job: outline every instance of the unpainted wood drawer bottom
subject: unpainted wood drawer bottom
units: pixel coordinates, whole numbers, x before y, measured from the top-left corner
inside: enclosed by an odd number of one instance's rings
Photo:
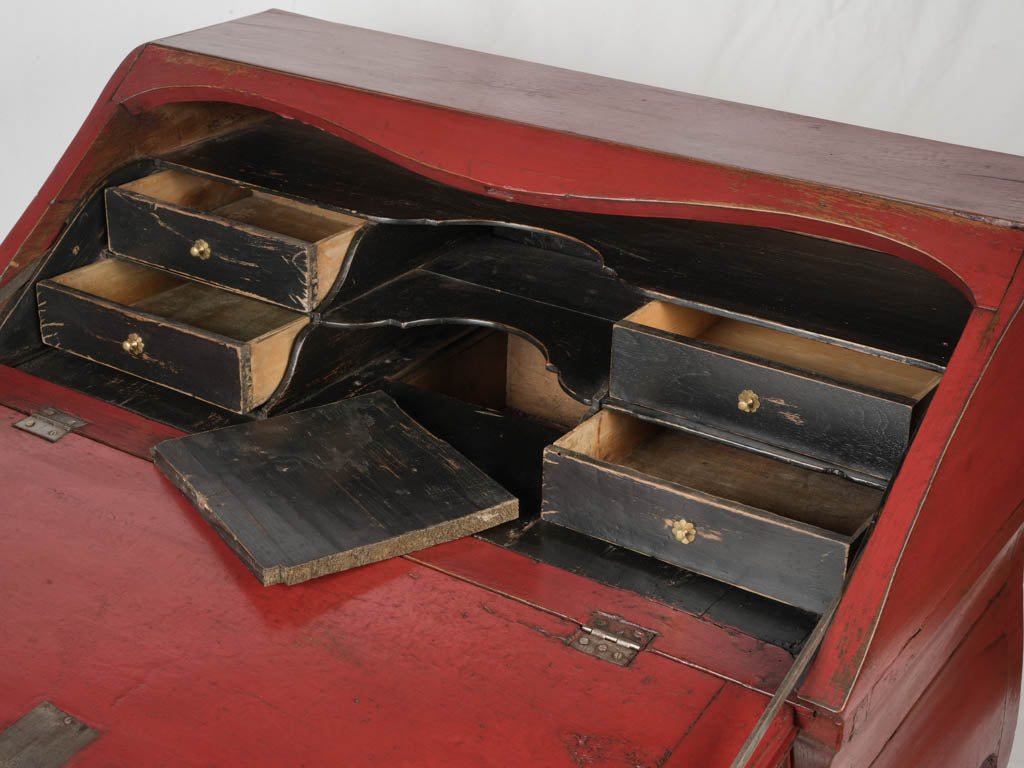
[[[46,344],[89,359],[239,413],[248,412],[268,400],[284,376],[294,339],[310,320],[307,316],[118,259],[105,259],[36,285],[42,338]]]

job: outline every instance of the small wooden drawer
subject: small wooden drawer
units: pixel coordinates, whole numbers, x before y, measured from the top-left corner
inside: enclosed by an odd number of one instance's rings
[[[36,284],[42,337],[46,344],[193,396],[235,412],[244,413],[267,401],[284,376],[294,338],[309,321],[308,316],[118,259],[106,259]]]
[[[647,304],[614,326],[610,394],[617,401],[645,407],[693,422],[714,426],[767,444],[820,459],[829,464],[887,480],[896,470],[909,442],[916,406],[938,385],[941,373],[790,333],[657,300]]]
[[[881,504],[883,492],[831,474],[816,472],[671,428],[664,428],[620,412],[603,409],[545,450],[542,516],[549,521],[809,611],[822,612],[842,584],[846,572],[850,550]]]
[[[171,168],[106,191],[109,247],[113,253],[197,280],[297,310],[310,311],[322,302],[340,274],[354,235],[365,222],[359,218]]]

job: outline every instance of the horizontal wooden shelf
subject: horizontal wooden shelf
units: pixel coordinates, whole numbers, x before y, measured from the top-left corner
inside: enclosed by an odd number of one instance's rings
[[[393,325],[405,328],[433,324],[463,324],[500,329],[524,337],[543,350],[550,370],[556,370],[563,388],[576,399],[588,404],[606,388],[611,347],[612,322],[641,305],[640,297],[590,261],[492,236],[474,238],[449,247],[429,262],[324,314],[324,326],[346,328]]]

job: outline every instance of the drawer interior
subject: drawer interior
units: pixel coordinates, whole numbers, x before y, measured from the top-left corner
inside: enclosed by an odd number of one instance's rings
[[[303,316],[280,307],[183,279],[130,262],[117,259],[106,259],[53,278],[52,282],[140,311],[242,342],[250,342],[293,323],[305,324],[308,320]]]
[[[126,308],[158,317],[180,328],[182,333],[208,334],[226,338],[235,345],[248,347],[251,369],[251,406],[255,407],[268,399],[282,380],[296,335],[309,323],[309,317],[277,306],[183,279],[127,261],[112,258],[98,261],[54,278],[50,282]]]
[[[605,462],[634,470],[649,477],[674,483],[718,497],[772,512],[797,521],[850,537],[858,533],[881,505],[883,492],[830,474],[813,471],[678,430],[667,428],[615,411],[604,409],[558,440],[554,446]]]
[[[212,214],[307,242],[318,242],[362,224],[363,220],[334,211],[174,169],[167,169],[122,185],[121,189],[185,208]]]
[[[941,377],[938,372],[844,347],[744,321],[662,301],[652,301],[628,316],[625,321],[703,342],[792,367],[858,386],[902,396],[915,402],[923,398],[936,387]]]
[[[577,424],[588,408],[570,396],[561,388],[556,373],[547,370],[543,353],[531,343],[514,334],[488,330],[472,334],[468,338],[445,349],[398,377],[405,383],[497,411],[510,411],[529,416],[548,423],[566,426]]]

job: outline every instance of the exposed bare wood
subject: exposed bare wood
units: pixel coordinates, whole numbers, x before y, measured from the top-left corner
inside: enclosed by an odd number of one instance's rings
[[[138,179],[121,186],[124,190],[147,196],[154,199],[201,211],[210,211],[250,197],[252,193],[243,187],[218,181],[207,177],[174,169],[167,169]]]
[[[281,382],[287,367],[292,347],[297,335],[310,322],[307,316],[298,316],[283,327],[277,328],[252,341],[250,356],[251,373],[250,378],[251,383],[250,408],[255,408],[267,401]]]
[[[617,462],[648,475],[673,482],[720,497],[777,513],[792,519],[849,536],[854,535],[880,506],[883,492],[870,487],[853,483],[839,476],[810,470],[673,429],[663,429],[638,445]]]
[[[586,406],[568,395],[559,384],[557,374],[547,369],[544,355],[535,345],[516,335],[509,334],[507,344],[506,390],[505,404],[508,408],[538,417],[550,423],[569,426],[580,422],[587,410]]]
[[[633,322],[749,354],[849,383],[900,395],[916,401],[928,394],[939,382],[942,375],[936,372],[836,345],[728,317],[719,316],[666,302],[651,302],[625,319]]]
[[[55,277],[53,282],[124,305],[130,306],[153,296],[184,285],[184,281],[169,274],[118,259],[105,259]]]

